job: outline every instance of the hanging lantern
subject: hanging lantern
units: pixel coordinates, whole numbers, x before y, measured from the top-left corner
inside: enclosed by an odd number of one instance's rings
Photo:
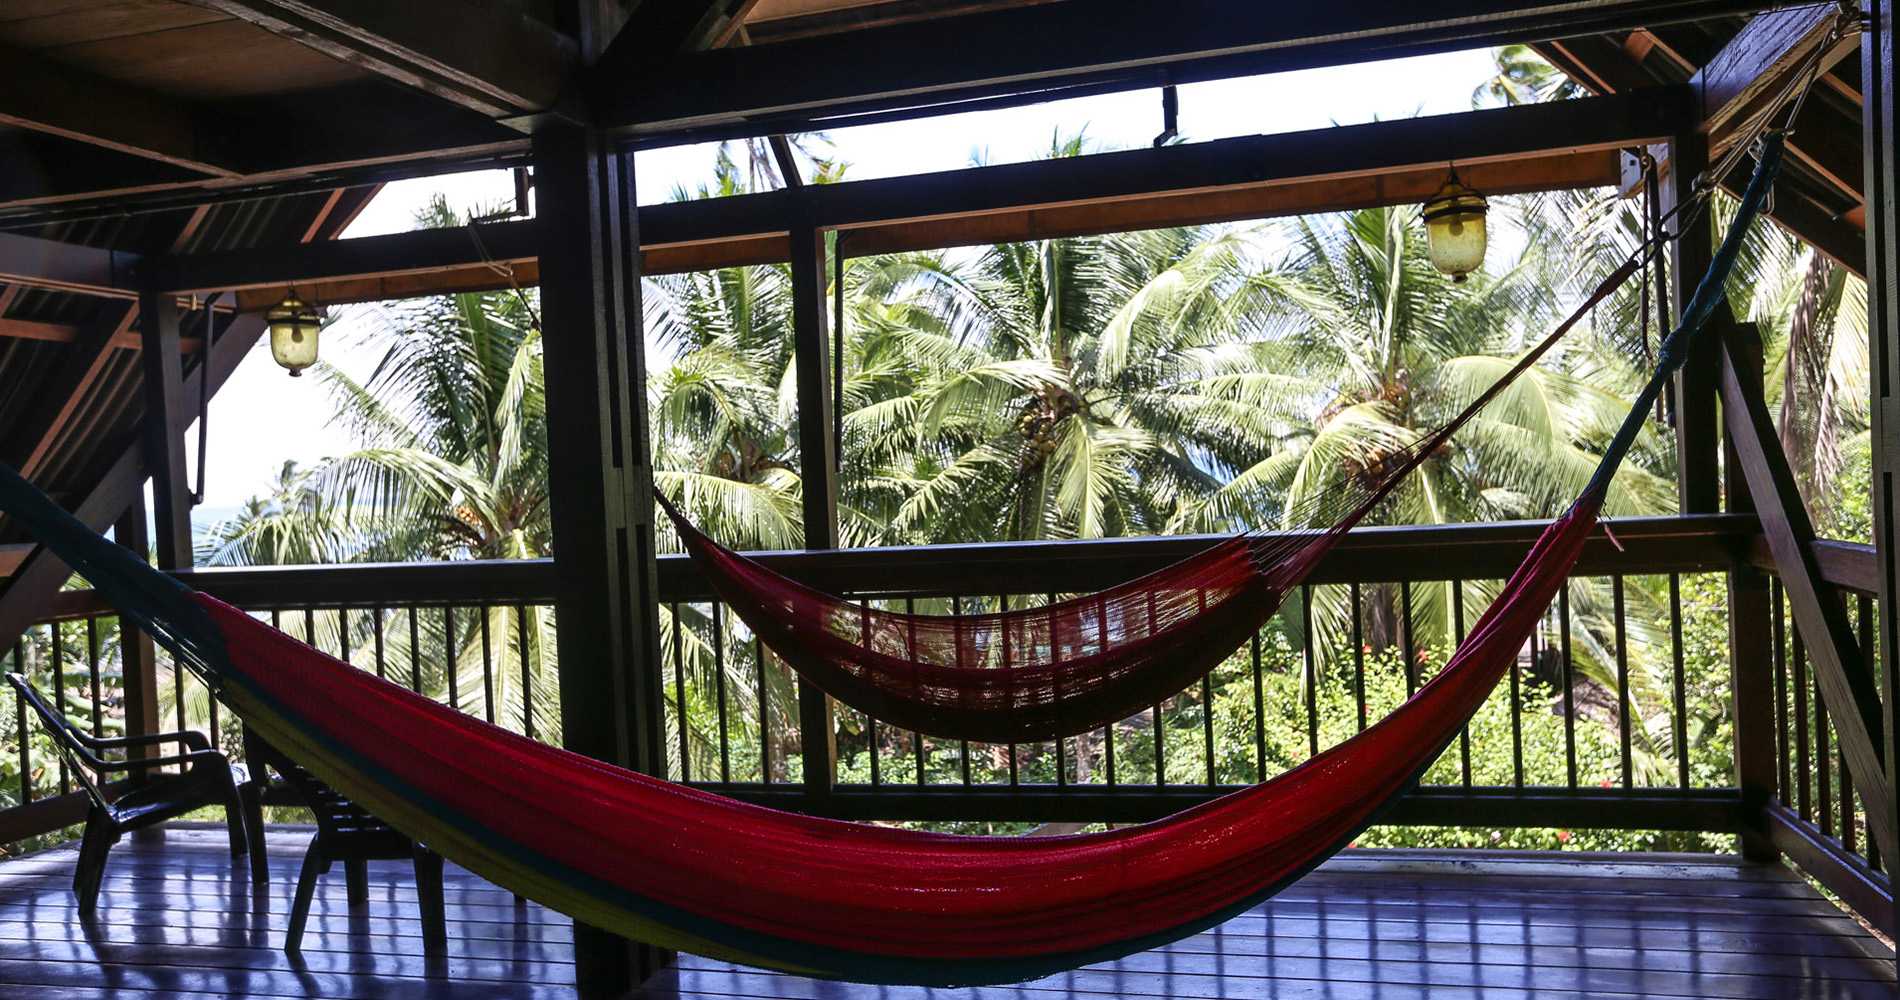
[[[1479,192],[1463,184],[1453,168],[1446,182],[1423,207],[1422,218],[1426,227],[1429,256],[1434,267],[1458,283],[1464,282],[1468,274],[1482,265],[1487,245],[1486,219],[1487,201]]]
[[[293,289],[287,297],[267,311],[266,316],[274,360],[294,377],[317,360],[318,336],[321,320],[315,309],[297,297]]]

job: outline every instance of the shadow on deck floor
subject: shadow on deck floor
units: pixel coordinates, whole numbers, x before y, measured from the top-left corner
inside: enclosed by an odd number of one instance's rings
[[[1018,986],[958,991],[868,987],[810,981],[688,956],[640,993],[641,1000],[951,1000],[1052,1000],[1106,997],[1377,1000],[1580,1000],[1585,997],[1895,998],[1894,954],[1788,870],[1704,856],[1360,850],[1346,852],[1273,900],[1207,933],[1150,952]],[[63,847],[0,864],[0,1000],[209,1000],[214,997],[321,997],[342,1000],[572,1000],[572,958],[567,920],[451,866],[447,876],[449,955],[435,968],[424,960],[411,875],[403,862],[371,863],[371,903],[350,914],[339,868],[320,888],[299,964],[279,950],[305,831],[272,828],[270,888],[254,898],[243,863],[228,858],[221,828],[172,828],[164,842],[128,840],[114,850],[97,916],[80,922],[70,889],[75,849]]]

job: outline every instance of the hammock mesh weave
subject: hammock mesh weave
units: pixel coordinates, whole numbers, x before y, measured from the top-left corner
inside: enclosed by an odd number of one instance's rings
[[[1275,536],[1238,536],[1154,573],[1080,598],[1002,613],[945,615],[904,614],[879,610],[805,586],[713,541],[656,492],[689,555],[722,599],[777,655],[826,693],[880,721],[931,736],[991,743],[1033,743],[1085,733],[1130,716],[1191,685],[1254,635],[1337,542],[1560,340],[1573,326],[1640,268],[1634,257],[1609,275],[1574,313],[1451,421],[1384,459],[1374,475],[1326,494],[1298,515],[1298,522],[1324,528]]]

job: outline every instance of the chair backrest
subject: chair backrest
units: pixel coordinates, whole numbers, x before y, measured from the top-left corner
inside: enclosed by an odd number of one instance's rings
[[[247,728],[245,738],[247,763],[254,767],[266,766],[278,772],[314,815],[320,832],[332,835],[343,833],[389,830],[388,824],[307,771],[276,747]],[[252,775],[254,779],[265,777],[261,773]]]
[[[7,678],[25,704],[32,708],[63,759],[90,798],[103,809],[110,806],[101,786],[106,761],[92,751],[87,735],[45,700],[27,678],[16,672],[8,672]],[[31,781],[30,776],[24,774],[21,781]]]

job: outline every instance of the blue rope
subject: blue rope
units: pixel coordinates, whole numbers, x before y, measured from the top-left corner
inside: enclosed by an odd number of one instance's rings
[[[1764,136],[1757,168],[1741,200],[1740,207],[1710,265],[1685,309],[1679,324],[1662,343],[1655,372],[1640,393],[1627,417],[1605,452],[1583,495],[1602,495],[1645,423],[1666,382],[1685,364],[1697,336],[1706,325],[1716,306],[1726,298],[1726,285],[1750,228],[1764,207],[1783,157],[1785,138],[1779,131]]]

